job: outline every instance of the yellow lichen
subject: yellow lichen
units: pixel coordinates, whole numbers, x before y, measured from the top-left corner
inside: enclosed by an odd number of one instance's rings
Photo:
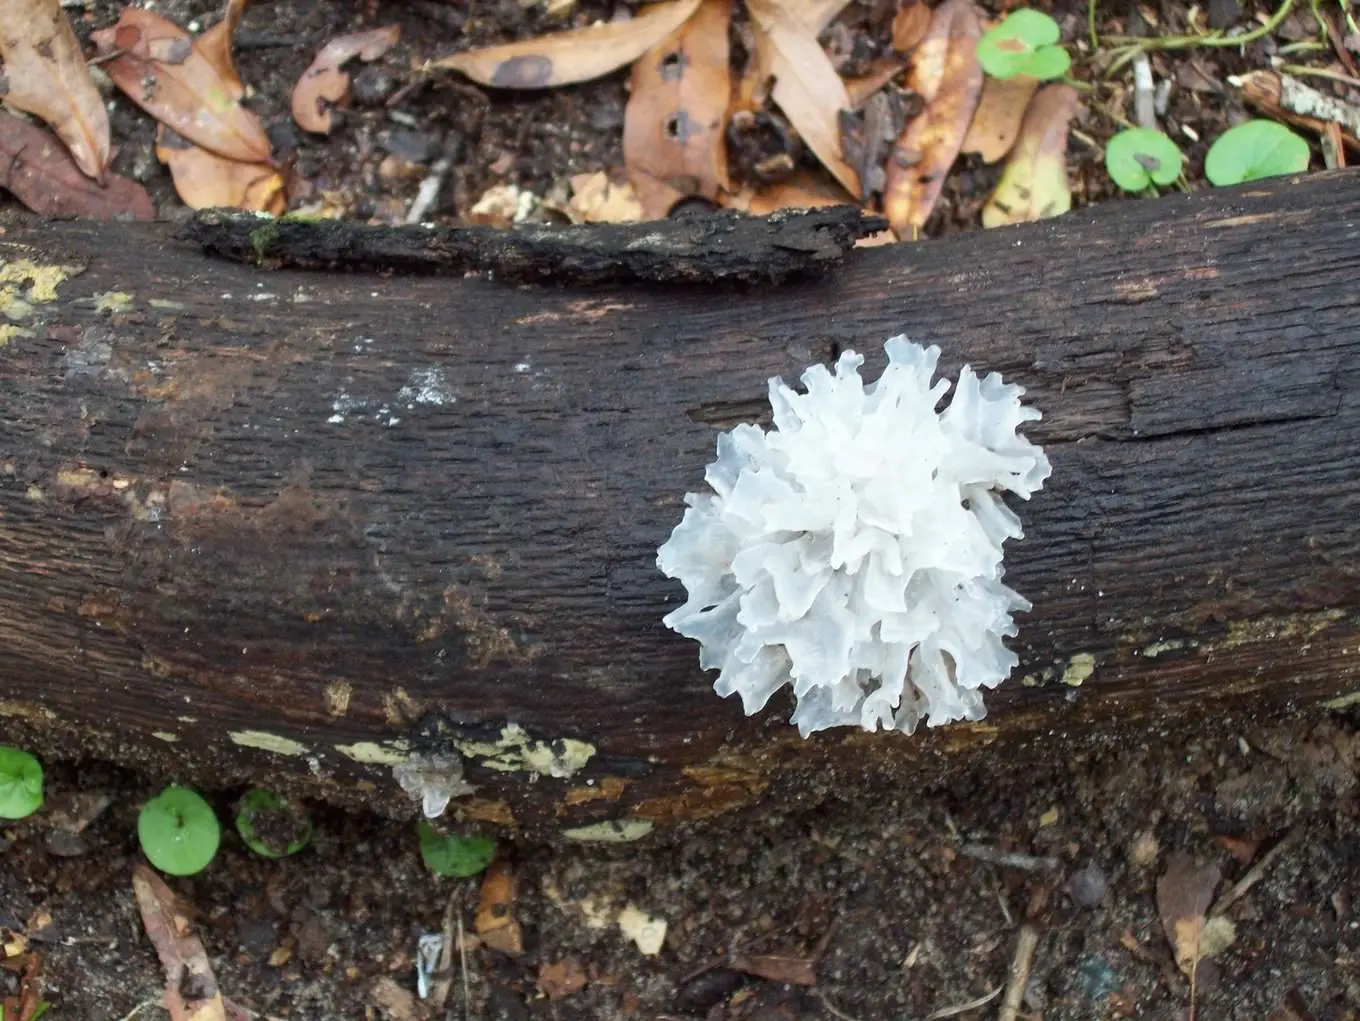
[[[333,717],[342,717],[347,713],[353,689],[350,683],[343,681],[334,681],[325,685],[323,692],[328,711]]]
[[[348,745],[335,745],[336,750],[355,762],[380,765],[398,765],[407,762],[410,756],[409,742],[399,739],[383,744],[373,742],[363,741]]]
[[[1078,653],[1071,657],[1061,679],[1063,684],[1075,687],[1080,685],[1093,675],[1095,667],[1095,657],[1089,653]]]
[[[298,741],[263,731],[245,730],[228,732],[230,740],[237,745],[271,752],[277,754],[293,756],[304,755],[310,750],[307,746]]]

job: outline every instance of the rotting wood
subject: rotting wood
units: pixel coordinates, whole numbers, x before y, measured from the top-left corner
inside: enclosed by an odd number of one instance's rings
[[[0,255],[0,731],[47,753],[96,754],[222,785],[253,775],[294,791],[409,813],[391,770],[413,748],[457,752],[478,792],[455,811],[534,831],[628,840],[662,821],[708,816],[782,789],[808,798],[878,782],[924,783],[932,768],[981,762],[1024,741],[1058,755],[1088,739],[1127,740],[1140,720],[1203,726],[1231,708],[1300,708],[1360,691],[1360,175],[1353,170],[1151,202],[1118,203],[1026,227],[853,253],[826,278],[738,292],[656,287],[517,287],[478,278],[389,277],[264,270],[205,258],[167,225],[45,223],[8,216]],[[654,569],[654,551],[680,517],[683,492],[700,487],[717,429],[763,415],[765,382],[855,345],[880,369],[882,339],[899,331],[942,346],[950,375],[965,361],[1021,381],[1046,417],[1029,429],[1054,461],[1054,478],[1022,512],[1028,536],[1008,549],[1008,581],[1036,604],[1020,621],[1021,670],[989,699],[989,719],[912,736],[827,733],[804,743],[785,722],[786,702],[750,721],[697,670],[697,649],[659,624],[681,593]]]

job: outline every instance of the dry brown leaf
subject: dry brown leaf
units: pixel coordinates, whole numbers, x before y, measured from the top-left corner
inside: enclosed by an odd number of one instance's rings
[[[850,109],[851,103],[845,86],[817,39],[820,28],[804,19],[808,14],[778,0],[748,0],[747,7],[756,31],[756,64],[776,80],[771,96],[817,158],[851,194],[860,195],[860,177],[842,156],[839,111]]]
[[[68,149],[52,133],[11,115],[0,112],[0,186],[11,192],[30,210],[44,216],[79,217],[93,219],[110,219],[122,216],[139,220],[155,219],[156,209],[145,189],[134,180],[107,173],[102,187],[81,172]]]
[[[573,994],[584,988],[587,983],[587,976],[579,958],[570,956],[559,962],[544,963],[540,966],[537,982],[538,988],[552,1000],[560,999]]]
[[[976,108],[983,83],[983,73],[975,54],[982,26],[971,0],[947,0],[933,12],[930,30],[917,48],[909,84],[926,102],[925,110],[908,124],[887,162],[883,209],[897,235],[905,240],[914,238],[928,218],[940,194],[945,177],[958,154]]]
[[[816,984],[816,978],[813,959],[801,956],[771,955],[751,955],[735,957],[727,966],[733,970],[774,982],[795,985],[811,986]]]
[[[334,119],[330,107],[347,97],[351,76],[342,69],[345,64],[356,57],[366,62],[376,60],[388,51],[399,39],[401,26],[392,25],[333,38],[324,46],[296,84],[292,92],[291,105],[293,117],[304,130],[324,134],[332,131]]]
[[[845,85],[852,109],[858,110],[874,95],[884,88],[889,82],[905,69],[906,64],[901,58],[889,56],[875,61],[866,74],[862,76],[845,80]]]
[[[245,96],[245,87],[235,68],[232,53],[232,43],[235,32],[243,15],[247,0],[228,0],[222,19],[204,32],[194,42],[194,46],[230,87],[232,98],[238,100]]]
[[[801,171],[789,180],[763,187],[758,191],[749,187],[743,189],[724,203],[726,207],[739,209],[756,216],[763,216],[782,209],[810,209],[833,205],[852,204],[852,198],[834,181],[805,171]]]
[[[574,175],[570,180],[573,193],[564,211],[574,223],[636,223],[648,218],[636,192],[631,184],[625,183],[621,185],[612,181],[607,173],[601,172]]]
[[[929,6],[922,0],[908,0],[895,14],[892,24],[892,48],[900,53],[910,53],[925,37],[929,30],[932,18]]]
[[[1067,178],[1066,155],[1069,126],[1080,105],[1079,95],[1070,85],[1050,84],[1035,94],[1024,117],[1019,136],[996,189],[982,210],[982,223],[987,228],[1061,215],[1071,209],[1071,195]]]
[[[101,55],[113,57],[103,66],[118,87],[144,110],[188,140],[228,158],[250,163],[267,162],[270,158],[270,143],[257,117],[239,104],[234,88],[192,44],[189,36],[178,26],[148,11],[128,6],[115,26],[94,32],[91,37]]]
[[[986,78],[974,117],[962,146],[962,152],[978,154],[985,163],[994,163],[1010,151],[1020,131],[1026,109],[1038,86],[1038,80],[1022,75],[1018,75],[1010,79]]]
[[[849,4],[850,0],[779,0],[783,5],[796,13],[804,23],[812,26],[819,35]]]
[[[701,0],[672,0],[650,6],[632,20],[597,24],[514,43],[467,51],[435,60],[428,66],[456,70],[480,84],[498,88],[525,89],[552,87],[595,79],[629,64],[665,40],[697,10]]]
[[[172,1021],[227,1021],[227,1012],[203,944],[192,932],[189,919],[181,909],[172,891],[149,867],[140,864],[133,872],[133,888],[146,933],[154,945],[166,975],[164,1003]]]
[[[268,163],[249,163],[228,159],[189,142],[162,124],[157,133],[156,156],[169,167],[178,196],[192,209],[221,207],[281,214],[286,206],[285,183],[281,174]]]
[[[1219,868],[1212,862],[1198,868],[1187,854],[1179,853],[1170,857],[1167,870],[1156,884],[1156,902],[1159,916],[1168,940],[1172,946],[1178,967],[1188,976],[1192,976],[1199,960],[1203,955],[1201,945],[1207,914],[1220,878]]]
[[[712,200],[729,187],[725,141],[727,111],[731,94],[729,40],[730,0],[704,0],[696,13],[661,45],[649,51],[633,65],[631,93],[625,111],[623,139],[624,162],[647,219],[663,218],[682,197],[697,195]]]
[[[1,0],[0,5],[0,81],[8,86],[0,94],[10,105],[37,116],[50,125],[71,152],[77,166],[88,176],[101,181],[110,161],[110,130],[105,106],[93,82],[79,44],[58,0]]]
[[[521,928],[514,915],[516,896],[516,878],[511,863],[499,859],[489,866],[483,877],[474,929],[484,945],[516,957],[523,951]]]

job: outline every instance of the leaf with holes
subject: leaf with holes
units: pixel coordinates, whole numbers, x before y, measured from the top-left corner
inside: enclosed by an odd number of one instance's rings
[[[840,133],[840,112],[852,107],[846,87],[817,38],[819,31],[817,11],[802,12],[790,3],[777,0],[748,0],[747,7],[755,32],[756,62],[775,78],[775,85],[770,95],[817,158],[852,195],[860,195],[860,178],[843,156]]]
[[[0,4],[0,94],[9,105],[32,114],[49,124],[69,149],[77,166],[88,176],[101,181],[110,159],[110,128],[104,104],[91,78],[80,46],[58,0],[3,0]]]
[[[1065,49],[1057,44],[1061,35],[1060,28],[1052,17],[1033,9],[1023,8],[1012,12],[998,25],[987,32],[977,43],[977,56],[985,71],[996,78],[1007,79],[1020,74],[1040,80],[1049,80],[1063,76],[1070,66],[1071,58]]]
[[[270,143],[256,115],[241,106],[233,84],[193,45],[189,36],[180,27],[148,11],[128,6],[114,26],[94,32],[91,36],[101,56],[109,58],[104,67],[117,86],[144,110],[188,140],[222,156],[248,163],[264,163],[270,160]]]
[[[888,159],[883,204],[885,213],[900,239],[913,239],[928,219],[942,190],[944,179],[958,155],[978,105],[984,77],[976,55],[976,43],[981,34],[980,21],[971,0],[946,0],[933,13],[931,28],[918,47],[909,86],[927,101],[924,110],[909,122]]]
[[[1072,205],[1066,170],[1066,149],[1070,122],[1080,106],[1079,94],[1070,85],[1047,85],[1035,95],[1026,112],[1020,132],[997,187],[981,213],[984,227],[992,227],[1047,218],[1067,212]]]
[[[139,220],[150,220],[156,217],[156,209],[145,189],[137,181],[107,172],[102,187],[83,173],[75,163],[69,149],[47,130],[6,113],[0,113],[0,187],[9,191],[28,208],[39,215],[53,217],[77,217],[102,220],[123,217]]]
[[[343,69],[345,64],[355,59],[370,62],[383,56],[399,39],[400,28],[397,24],[333,38],[323,47],[295,85],[291,99],[291,108],[295,120],[304,130],[327,135],[335,125],[331,107],[348,95],[351,77]]]
[[[1273,121],[1257,119],[1233,127],[1217,139],[1210,148],[1205,159],[1205,175],[1215,186],[1228,186],[1307,170],[1310,159],[1309,147],[1305,140],[1283,125]]]
[[[651,5],[631,20],[595,24],[584,28],[549,34],[525,41],[467,51],[432,61],[429,67],[456,70],[479,84],[497,88],[529,89],[553,87],[596,79],[631,63],[660,44],[696,12],[701,0],[675,0]]]
[[[1158,130],[1142,128],[1130,128],[1121,131],[1111,138],[1106,148],[1105,165],[1110,177],[1123,191],[1136,193],[1144,191],[1153,184],[1164,186],[1172,184],[1181,174],[1183,163],[1182,153],[1167,135]]]
[[[731,88],[728,32],[731,11],[729,0],[703,0],[697,12],[662,44],[643,55],[633,66],[631,93],[625,110],[623,140],[624,163],[647,219],[663,218],[674,204],[685,196],[698,195],[713,202],[728,185],[726,150],[724,140]]]

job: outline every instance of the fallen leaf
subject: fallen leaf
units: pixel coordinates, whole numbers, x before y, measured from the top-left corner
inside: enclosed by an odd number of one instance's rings
[[[578,174],[569,179],[574,193],[565,210],[573,223],[634,223],[650,218],[644,212],[644,207],[631,184],[616,184],[604,171],[591,174]]]
[[[755,216],[763,216],[782,209],[808,209],[852,203],[853,201],[835,181],[803,170],[789,180],[766,186],[758,191],[749,187],[734,195],[723,204],[728,207],[739,209]]]
[[[862,110],[854,114],[843,110],[840,115],[841,146],[846,160],[855,170],[861,182],[860,200],[867,203],[872,196],[883,192],[886,184],[884,162],[901,133],[906,116],[903,99],[896,93],[878,92],[869,97]]]
[[[909,122],[888,160],[883,202],[884,212],[900,238],[913,239],[929,217],[940,194],[947,173],[957,157],[976,108],[983,83],[983,73],[975,54],[982,26],[971,0],[947,0],[934,10],[929,31],[917,48],[909,86],[927,102],[923,112]]]
[[[378,59],[399,41],[400,25],[389,26],[340,36],[327,42],[295,85],[291,99],[293,117],[304,130],[328,135],[335,124],[331,106],[347,97],[351,76],[342,69],[345,64],[355,58],[368,62]]]
[[[248,163],[268,162],[271,145],[257,117],[240,105],[233,84],[222,77],[181,28],[149,11],[130,7],[124,9],[117,25],[90,34],[101,56],[112,57],[103,66],[115,83],[136,104],[188,140],[228,158]]]
[[[1067,178],[1066,151],[1070,121],[1080,106],[1079,94],[1070,85],[1047,85],[1034,96],[1024,117],[1019,135],[996,189],[982,210],[982,223],[987,228],[1057,216],[1071,209],[1071,196]]]
[[[748,0],[747,9],[755,28],[756,63],[774,77],[775,83],[770,96],[818,159],[853,195],[860,195],[860,178],[843,157],[840,136],[840,112],[852,107],[847,90],[817,38],[819,29],[815,23],[807,21],[791,4],[777,0]]]
[[[228,159],[187,141],[165,125],[160,125],[156,139],[156,156],[169,167],[178,196],[193,210],[218,207],[281,214],[286,206],[283,176],[268,163],[249,163]]]
[[[516,896],[516,878],[511,864],[504,860],[497,860],[488,867],[483,877],[474,930],[485,945],[508,955],[516,956],[523,952],[522,931],[514,915]]]
[[[1229,854],[1243,866],[1250,865],[1255,859],[1260,847],[1261,841],[1259,840],[1240,838],[1229,835],[1219,835],[1214,838],[1215,842],[1225,849]]]
[[[910,53],[925,37],[929,30],[932,19],[931,11],[928,5],[920,0],[909,0],[896,12],[892,24],[892,48],[900,53]]]
[[[617,922],[624,935],[634,942],[640,951],[647,956],[652,956],[660,952],[665,940],[667,925],[665,920],[647,915],[632,904],[628,904],[618,915]]]
[[[247,0],[228,0],[222,19],[201,34],[194,42],[194,46],[228,85],[233,99],[239,100],[245,95],[245,86],[236,71],[232,54],[232,43],[235,32],[243,15]]]
[[[147,865],[138,865],[132,879],[134,892],[146,932],[156,950],[166,976],[164,1003],[172,1021],[226,1021],[227,1012],[203,944],[192,931],[189,919],[180,907],[173,892]]]
[[[368,1001],[377,1007],[385,1021],[416,1021],[424,1015],[413,993],[388,976],[383,976],[375,981],[368,991]]]
[[[814,962],[811,958],[799,956],[771,955],[752,955],[750,956],[738,956],[727,965],[730,969],[761,978],[769,981],[794,985],[812,986],[816,984]]]
[[[537,982],[538,988],[552,1000],[560,999],[579,991],[587,985],[587,976],[579,958],[570,956],[559,962],[544,963],[540,966]]]
[[[712,201],[729,186],[725,140],[727,110],[731,94],[729,40],[730,0],[704,0],[694,15],[662,44],[646,53],[633,66],[630,97],[625,110],[623,140],[624,162],[647,219],[663,218],[682,197],[698,195]]]
[[[50,217],[77,217],[106,220],[122,216],[138,220],[150,220],[156,217],[155,206],[144,188],[134,180],[107,173],[102,187],[81,172],[68,149],[56,137],[40,127],[8,114],[0,113],[0,186],[8,190],[33,212]]]
[[[671,35],[697,10],[702,0],[673,0],[652,5],[629,21],[598,23],[584,28],[549,34],[525,41],[467,51],[432,61],[429,67],[457,70],[479,84],[500,88],[524,89],[554,87],[598,78],[631,63]]]
[[[1010,151],[1020,131],[1026,109],[1038,86],[1036,79],[1021,75],[1008,79],[1000,79],[988,76],[985,80],[976,111],[960,151],[979,155],[985,163],[994,163]]]
[[[894,78],[905,69],[906,64],[901,58],[889,56],[875,61],[867,73],[861,76],[845,80],[845,85],[852,109],[858,110],[871,98],[878,93]]]
[[[47,122],[70,150],[76,164],[87,176],[101,181],[110,161],[110,130],[105,106],[92,80],[80,46],[58,0],[3,0],[0,4],[0,84],[0,94],[8,104],[32,114]]]
[[[1177,965],[1186,976],[1192,978],[1200,959],[1209,955],[1207,948],[1219,952],[1232,942],[1231,922],[1225,929],[1226,919],[1216,919],[1211,927],[1207,924],[1206,917],[1220,878],[1219,868],[1212,862],[1198,868],[1187,854],[1179,853],[1170,857],[1167,870],[1156,884],[1156,902],[1159,916],[1174,953]]]

